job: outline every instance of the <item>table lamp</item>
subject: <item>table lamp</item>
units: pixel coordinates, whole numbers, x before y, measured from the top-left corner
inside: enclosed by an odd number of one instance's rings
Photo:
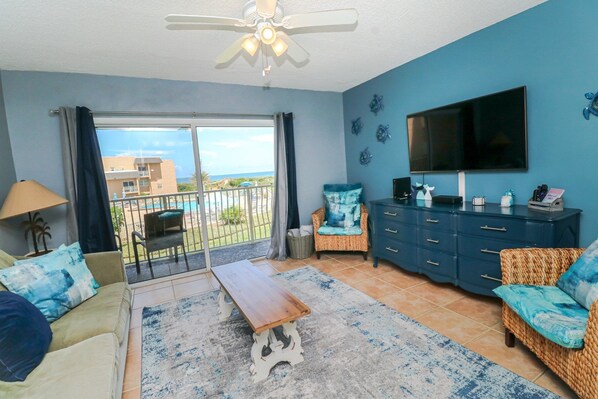
[[[28,213],[28,220],[21,223],[25,228],[25,240],[30,232],[36,256],[40,254],[36,237],[36,233],[39,233],[39,238],[43,238],[45,252],[47,252],[45,237],[49,235],[49,227],[45,221],[40,216],[38,211],[67,203],[68,201],[34,180],[23,180],[13,184],[8,194],[0,211],[0,220],[6,219]]]

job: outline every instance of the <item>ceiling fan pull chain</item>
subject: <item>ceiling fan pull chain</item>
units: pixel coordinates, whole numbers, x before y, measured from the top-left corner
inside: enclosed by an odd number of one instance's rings
[[[264,78],[269,75],[271,70],[271,66],[268,62],[268,58],[266,52],[266,48],[263,42],[260,42],[261,47],[262,59],[262,67],[263,67],[262,71],[262,75]]]

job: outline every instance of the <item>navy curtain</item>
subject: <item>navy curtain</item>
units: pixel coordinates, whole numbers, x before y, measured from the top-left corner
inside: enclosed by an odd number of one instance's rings
[[[90,253],[108,251],[113,251],[117,249],[111,217],[109,201],[99,145],[92,115],[89,109],[85,107],[76,107],[76,113],[77,127],[76,131],[77,153],[77,170],[76,174],[77,188],[77,209],[79,242],[84,253]]]
[[[298,209],[297,192],[296,167],[293,122],[293,113],[283,114],[283,121],[285,140],[285,148],[287,172],[288,204],[287,229],[300,228],[300,222]]]

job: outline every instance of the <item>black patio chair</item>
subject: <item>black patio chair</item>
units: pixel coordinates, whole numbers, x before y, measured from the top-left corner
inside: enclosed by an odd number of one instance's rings
[[[132,240],[136,266],[137,273],[140,273],[140,267],[138,250],[137,246],[140,245],[144,247],[151,275],[153,279],[153,273],[150,255],[152,252],[170,248],[174,248],[175,260],[178,264],[178,247],[181,246],[183,253],[187,269],[189,268],[184,242],[184,234],[186,231],[183,226],[184,209],[169,209],[150,213],[144,214],[144,235],[136,231],[132,232]]]

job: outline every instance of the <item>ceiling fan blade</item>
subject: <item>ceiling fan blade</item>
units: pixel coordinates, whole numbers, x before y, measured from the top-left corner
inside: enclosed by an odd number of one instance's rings
[[[244,27],[247,26],[247,22],[241,19],[215,16],[193,15],[170,14],[165,17],[165,21],[172,23],[188,23],[199,24],[220,25],[240,27]]]
[[[307,27],[346,25],[351,25],[356,23],[358,18],[358,12],[354,9],[344,9],[340,10],[333,10],[285,16],[279,25],[286,29],[293,29]]]
[[[242,44],[244,40],[252,36],[254,34],[246,34],[238,39],[218,56],[215,60],[217,64],[222,64],[227,62],[231,60],[242,48]]]
[[[270,18],[274,17],[275,12],[277,4],[277,0],[256,0],[256,6],[258,15],[264,18]]]
[[[283,32],[278,31],[277,34],[280,38],[281,37],[288,46],[286,54],[296,62],[301,63],[305,61],[309,58],[309,53],[302,47],[296,42]]]

